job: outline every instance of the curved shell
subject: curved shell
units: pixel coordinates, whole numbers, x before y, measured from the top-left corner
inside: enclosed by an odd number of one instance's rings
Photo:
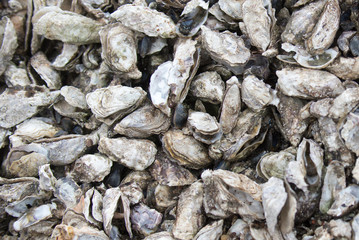
[[[176,36],[175,25],[171,19],[171,18],[164,14],[148,7],[131,5],[132,4],[125,4],[120,7],[114,12],[110,16],[120,22],[127,27],[139,32],[142,32],[151,37],[173,38]]]
[[[185,135],[182,131],[178,130],[168,130],[164,135],[162,139],[163,146],[165,149],[178,164],[191,168],[198,169],[202,168],[208,165],[212,162],[208,155],[206,147],[199,142],[191,136]]]
[[[114,130],[118,133],[129,137],[144,138],[151,136],[153,134],[159,134],[165,132],[169,128],[171,123],[170,118],[167,117],[163,112],[156,108],[150,103],[149,103],[139,108],[124,118],[115,126]]]
[[[99,144],[99,151],[105,154],[110,157],[113,161],[119,162],[129,168],[137,170],[143,170],[152,164],[155,158],[157,151],[156,145],[152,142],[148,140],[130,139],[124,138],[126,137],[112,139],[104,137],[100,139]]]
[[[98,89],[93,92],[86,94],[86,100],[89,107],[90,107],[96,118],[110,125],[117,119],[120,118],[136,109],[146,98],[146,93],[139,87],[134,88],[118,85],[116,86],[111,86],[106,88],[102,88]]]
[[[277,85],[280,89],[285,95],[290,96],[298,97],[308,99],[316,99],[328,97],[335,97],[344,91],[344,88],[340,80],[334,75],[324,71],[299,68],[294,69],[284,68],[284,69],[277,71],[278,81]]]
[[[70,11],[64,11],[59,8],[53,7],[45,7],[40,10],[33,16],[32,21],[34,28],[35,33],[42,35],[46,38],[53,40],[57,40],[61,41],[65,43],[78,44],[100,43],[99,30],[103,24],[99,22]]]
[[[99,34],[101,39],[102,47],[102,56],[105,62],[113,69],[122,72],[129,72],[133,71],[138,67],[136,66],[137,62],[136,44],[133,32],[129,29],[119,23],[107,25],[100,30]]]

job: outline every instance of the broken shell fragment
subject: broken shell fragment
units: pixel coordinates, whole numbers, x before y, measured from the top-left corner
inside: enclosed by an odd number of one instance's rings
[[[67,103],[74,107],[76,107],[82,109],[88,109],[88,107],[86,101],[86,97],[84,93],[78,88],[71,86],[63,86],[61,89],[61,94],[64,98]]]
[[[34,32],[47,38],[51,40],[57,40],[61,41],[65,43],[76,44],[81,44],[96,43],[100,42],[99,30],[103,24],[90,18],[81,15],[74,12],[64,11],[59,8],[55,7],[45,7],[40,10],[33,16],[32,21],[34,28]]]
[[[344,88],[340,80],[334,75],[324,71],[319,70],[315,70],[300,68],[292,69],[284,68],[284,69],[277,71],[278,81],[277,85],[284,94],[288,96],[298,97],[308,99],[316,99],[328,97],[335,97],[344,91]]]
[[[243,3],[247,0],[219,0],[218,3],[221,10],[231,17],[236,20],[241,20],[243,17],[243,11],[242,7]]]
[[[152,142],[148,140],[132,139],[128,139],[124,137],[120,138],[116,138],[112,139],[104,137],[100,139],[98,148],[100,152],[109,156],[111,160],[118,162],[124,165],[129,168],[137,170],[143,170],[152,164],[155,158],[157,151],[156,145]]]
[[[18,45],[17,37],[13,22],[12,22],[10,18],[6,16],[5,16],[1,19],[0,24],[0,75],[2,75],[6,68],[8,64],[10,64],[11,59],[12,59]]]
[[[173,159],[180,165],[195,169],[199,169],[203,167],[207,166],[213,161],[209,157],[206,149],[203,144],[199,142],[191,136],[185,135],[182,131],[178,130],[170,130],[165,133],[162,139],[162,143],[164,148]]]
[[[151,37],[173,38],[176,36],[175,25],[170,17],[161,12],[155,10],[148,7],[131,5],[132,4],[125,4],[120,7],[114,12],[110,16],[120,22],[127,27],[139,32],[142,32]]]

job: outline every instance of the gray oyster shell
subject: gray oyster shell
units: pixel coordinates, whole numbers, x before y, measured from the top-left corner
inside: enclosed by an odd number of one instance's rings
[[[155,158],[157,151],[156,145],[152,142],[148,140],[132,139],[128,139],[124,137],[120,138],[116,138],[112,139],[104,137],[100,139],[99,144],[99,151],[104,154],[110,157],[110,159],[114,161],[119,162],[129,168],[137,170],[143,170],[152,164]]]
[[[32,19],[32,22],[34,26],[34,32],[37,34],[42,35],[46,38],[53,40],[58,40],[66,43],[77,44],[96,43],[100,42],[100,37],[98,33],[100,29],[103,24],[90,18],[81,15],[73,12],[68,11],[64,11],[59,8],[55,7],[45,7],[40,10],[36,12]]]

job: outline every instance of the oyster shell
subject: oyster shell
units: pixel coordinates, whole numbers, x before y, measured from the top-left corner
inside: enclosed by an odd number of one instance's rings
[[[359,67],[359,57],[353,58],[348,58],[340,57],[326,68],[333,74],[342,79],[349,80],[354,80],[359,78]]]
[[[328,166],[327,169],[323,183],[322,194],[321,196],[319,208],[322,213],[326,213],[330,208],[334,201],[337,197],[339,192],[346,187],[346,181],[345,177],[344,166],[338,161],[333,160]]]
[[[64,11],[59,8],[55,7],[45,7],[40,10],[33,16],[32,21],[34,28],[35,33],[51,40],[57,40],[61,41],[65,43],[76,44],[81,44],[96,43],[100,42],[99,30],[103,24],[97,21],[93,20],[89,18],[73,12],[68,11]]]
[[[263,109],[263,108],[269,104],[277,105],[279,100],[275,95],[275,91],[271,89],[269,85],[260,80],[256,77],[252,75],[250,75],[243,79],[241,90],[242,101],[250,108],[254,110],[254,111]]]
[[[97,119],[110,125],[115,121],[136,109],[145,99],[146,93],[142,89],[138,87],[134,88],[118,85],[105,88],[101,88],[94,91],[86,95],[87,104],[91,109]]]
[[[117,124],[115,125],[114,130],[118,133],[124,135],[128,137],[145,138],[155,134],[163,133],[169,129],[171,123],[169,118],[161,111],[153,106],[152,103],[148,102],[143,106],[137,109],[133,112],[128,115],[124,118]]]
[[[175,238],[180,239],[186,240],[193,239],[197,233],[205,223],[204,221],[205,219],[203,210],[203,195],[204,187],[201,182],[197,181],[181,193],[177,206],[177,216],[173,228],[172,233]]]
[[[167,155],[162,152],[160,152],[156,155],[156,159],[153,163],[149,168],[149,170],[154,179],[163,185],[170,186],[182,186],[189,185],[196,181],[195,176],[188,170],[182,167],[171,161]]]
[[[0,37],[1,41],[0,42],[0,75],[2,75],[13,56],[17,47],[18,47],[18,41],[14,25],[10,18],[6,16],[5,16],[1,19],[0,24],[0,33],[1,31]]]
[[[235,34],[227,31],[221,33],[211,30],[205,26],[201,27],[202,44],[204,48],[208,51],[212,59],[229,67],[232,72],[237,73],[243,72],[243,67],[245,63],[249,60],[250,56],[250,51],[245,45],[244,41],[239,37]]]
[[[292,147],[291,147],[277,153],[275,152],[271,152],[264,155],[261,158],[257,164],[256,170],[258,175],[263,178],[267,180],[271,178],[271,177],[275,177],[280,179],[284,179],[286,169],[290,161],[294,161],[296,157],[296,150]]]
[[[109,65],[111,69],[122,72],[129,72],[138,70],[136,64],[137,64],[137,60],[136,45],[134,35],[132,31],[120,23],[116,23],[107,25],[102,28],[99,33],[101,39],[102,47],[102,58],[104,59],[105,63]]]
[[[215,104],[221,103],[223,98],[225,85],[221,78],[221,76],[216,72],[203,72],[205,73],[198,74],[193,80],[191,84],[190,91],[191,95],[192,95],[200,99],[205,102],[209,102]]]
[[[199,141],[200,141],[207,144],[211,144],[215,142],[221,138],[222,134],[222,132],[219,124],[216,120],[215,117],[212,116],[207,113],[191,111],[188,117],[188,125],[193,134],[193,137]]]
[[[244,23],[247,34],[250,39],[252,45],[256,47],[261,51],[265,51],[269,45],[271,38],[270,34],[271,32],[271,19],[268,15],[266,8],[265,10],[264,2],[260,0],[246,0],[242,5],[243,23]],[[270,1],[269,4],[270,6]]]
[[[186,37],[191,37],[197,33],[200,28],[207,20],[209,4],[208,0],[207,2],[203,0],[190,0],[186,5],[183,10],[181,14],[182,19],[181,17],[176,25],[176,31],[179,36]]]
[[[106,157],[102,155],[98,154],[86,154],[74,162],[74,165],[69,174],[75,181],[88,183],[93,182],[99,182],[103,180],[109,173],[112,165],[112,161]]]
[[[191,136],[185,135],[182,131],[178,130],[168,130],[164,135],[162,139],[162,143],[164,148],[175,161],[180,165],[185,166],[189,168],[198,169],[209,165],[213,161],[209,157],[206,149],[203,144],[199,142]]]
[[[32,56],[30,60],[30,64],[41,78],[42,80],[46,82],[47,87],[51,90],[60,89],[62,84],[61,80],[60,75],[56,70],[51,67],[51,63],[43,52],[39,52]]]
[[[355,153],[358,158],[359,155],[359,150],[357,142],[359,141],[358,137],[359,125],[359,117],[357,114],[349,113],[346,119],[346,121],[340,133],[345,142],[345,144],[349,149]]]
[[[212,223],[207,225],[200,230],[196,235],[194,238],[196,240],[219,240],[222,234],[223,229],[223,220],[219,220],[219,221],[212,222]]]
[[[331,207],[327,212],[328,215],[339,217],[342,216],[347,213],[352,209],[357,207],[359,203],[359,187],[356,185],[351,185],[347,187],[338,192],[338,194]]]
[[[156,232],[157,229],[162,220],[162,214],[153,209],[151,209],[147,206],[141,203],[140,204],[133,207],[131,211],[131,221],[133,229],[137,231],[146,236],[150,235],[152,233]]]
[[[261,202],[262,191],[259,185],[244,175],[224,170],[214,170],[216,171],[207,170],[202,173],[201,177],[204,185],[204,208],[207,215],[213,218],[225,218],[234,214],[238,214],[245,218],[254,219],[264,219],[264,214]]]
[[[114,161],[119,162],[129,168],[137,170],[143,170],[152,164],[155,158],[157,151],[156,145],[152,142],[148,140],[142,140],[128,139],[124,137],[111,139],[106,137],[102,137],[99,142],[99,151],[104,154],[110,157],[110,159]]]
[[[61,93],[58,91],[50,91],[46,88],[37,86],[35,87],[31,87],[26,90],[22,90],[6,89],[0,96],[0,104],[1,106],[0,111],[1,115],[0,120],[0,127],[6,128],[10,128],[18,124],[40,112],[41,107],[45,107],[50,105],[56,102],[57,98]]]
[[[278,81],[277,85],[284,94],[288,96],[298,97],[308,99],[315,99],[329,97],[336,97],[345,90],[340,80],[334,75],[324,71],[319,70],[315,70],[300,68],[292,69],[285,68],[279,71],[275,71],[278,77]]]
[[[243,3],[247,0],[219,0],[218,3],[221,10],[231,17],[236,20],[241,20],[243,17],[243,11],[242,7]]]
[[[226,85],[226,90],[221,108],[220,123],[221,126],[224,134],[228,134],[235,126],[237,118],[241,109],[241,108],[240,85],[238,80],[235,76],[226,81],[227,87]]]
[[[111,17],[115,19],[120,22],[127,27],[136,31],[145,33],[148,36],[152,37],[173,38],[176,36],[175,24],[173,23],[172,19],[163,13],[155,10],[148,7],[142,6],[137,6],[129,4],[125,4],[117,9],[116,11],[111,14]]]
[[[325,50],[329,48],[332,43],[339,28],[340,15],[341,9],[340,11],[339,0],[328,0],[325,5],[322,13],[311,33],[310,37],[306,39],[305,44],[309,52],[316,53],[321,53]]]

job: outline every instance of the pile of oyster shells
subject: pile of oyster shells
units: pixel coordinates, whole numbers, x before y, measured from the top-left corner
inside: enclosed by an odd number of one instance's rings
[[[125,239],[167,240],[291,239],[359,239],[359,0],[353,0],[113,0],[0,0],[0,148],[2,165],[0,179],[0,234],[3,239]]]

